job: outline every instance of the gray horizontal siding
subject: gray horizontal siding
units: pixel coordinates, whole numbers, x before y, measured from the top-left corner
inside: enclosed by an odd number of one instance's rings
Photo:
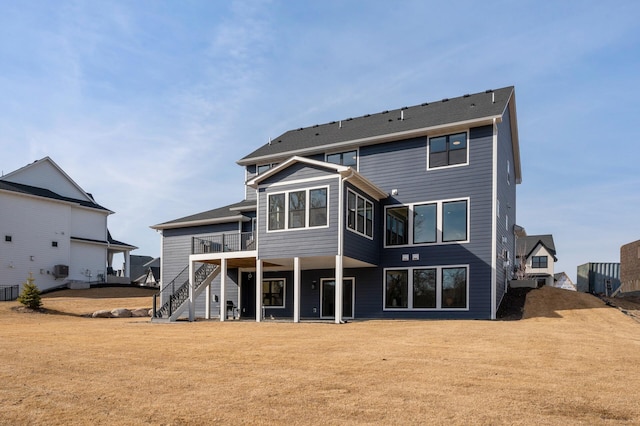
[[[380,224],[384,221],[380,203],[363,194],[362,191],[355,188],[347,182],[344,194],[344,227],[344,256],[349,257],[373,264],[379,263],[380,251],[382,247],[382,240],[384,236],[382,228]],[[373,223],[373,239],[371,239],[352,231],[347,228],[347,217],[348,213],[347,204],[347,189],[351,190],[367,199],[373,203],[374,212]]]
[[[503,120],[497,126],[497,169],[496,178],[497,198],[499,202],[499,209],[496,213],[496,305],[498,307],[507,289],[508,282],[511,277],[513,269],[513,263],[516,258],[515,239],[513,227],[516,223],[516,185],[514,173],[515,167],[510,125],[509,110],[507,109]],[[509,252],[510,264],[505,268],[506,257],[502,254],[505,250]],[[510,165],[510,178],[508,179],[507,161]],[[507,238],[504,243],[502,237]]]
[[[437,266],[460,264],[469,265],[469,312],[444,313],[382,312],[382,298],[377,307],[366,315],[385,317],[413,317],[427,315],[485,318],[490,317],[491,300],[492,226],[493,203],[492,199],[493,135],[491,125],[469,131],[469,165],[427,171],[427,138],[416,138],[403,141],[360,148],[360,170],[367,178],[387,192],[397,189],[397,195],[386,200],[386,204],[402,204],[462,198],[469,198],[470,224],[469,242],[462,244],[449,244],[382,249],[380,267]],[[420,261],[405,262],[401,260],[403,254],[419,254]],[[380,299],[382,295],[383,280],[381,271],[378,280]],[[381,224],[375,228],[383,232]]]
[[[200,235],[208,235],[227,232],[238,232],[238,222],[231,223],[184,228],[168,229],[162,231],[162,251],[161,262],[162,286],[166,285],[178,276],[188,264],[192,249],[192,237]]]
[[[258,207],[258,225],[259,239],[258,254],[259,258],[266,259],[336,255],[338,248],[338,238],[337,234],[338,224],[339,180],[336,175],[323,171],[320,175],[327,178],[324,180],[273,187],[260,191]],[[269,194],[274,193],[323,186],[328,186],[328,219],[329,227],[299,229],[270,232],[266,231],[268,217],[267,212],[268,205],[267,198]],[[319,170],[313,168],[310,172],[300,169],[295,173],[287,174],[287,178],[298,179],[303,175],[317,177]]]

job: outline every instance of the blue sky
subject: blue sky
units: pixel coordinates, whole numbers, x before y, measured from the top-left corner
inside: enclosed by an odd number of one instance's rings
[[[565,271],[575,280],[576,266],[586,262],[618,262],[620,246],[640,238],[640,145],[629,136],[639,115],[640,83],[640,1],[454,1],[450,2],[326,1],[0,1],[0,168],[5,174],[48,155],[101,204],[117,212],[108,219],[113,237],[140,247],[134,254],[160,255],[160,236],[148,226],[242,200],[244,171],[234,162],[287,130],[511,85],[515,85],[524,182],[518,187],[517,222],[531,234],[553,233],[558,253],[557,271]]]

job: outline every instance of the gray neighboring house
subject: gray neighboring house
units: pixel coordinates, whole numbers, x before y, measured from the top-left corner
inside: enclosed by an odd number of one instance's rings
[[[151,256],[139,255],[130,255],[130,271],[131,281],[135,283],[142,275],[146,275],[147,268],[147,264],[155,259]]]
[[[144,257],[149,259],[148,261],[141,266],[140,274],[138,276],[134,281],[134,284],[147,287],[159,287],[160,281],[160,269],[161,265],[160,258],[152,258],[148,256]]]
[[[155,319],[174,320],[181,316],[227,319],[229,315],[261,321],[269,317],[293,321],[326,319],[337,323],[350,319],[381,318],[396,319],[494,319],[513,269],[511,261],[515,254],[516,185],[522,182],[514,87],[504,88],[290,130],[237,161],[245,170],[245,199],[240,202],[151,226],[162,233],[162,286]]]

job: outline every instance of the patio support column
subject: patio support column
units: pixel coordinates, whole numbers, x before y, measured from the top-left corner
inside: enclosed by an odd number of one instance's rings
[[[226,321],[226,312],[227,308],[226,303],[226,292],[227,270],[227,259],[222,257],[220,267],[221,267],[220,278],[220,296],[219,300],[220,308],[220,321]]]
[[[130,277],[130,251],[128,250],[124,252],[124,267],[123,276],[126,277],[134,278],[135,277]]]
[[[195,273],[194,262],[190,260],[189,265],[189,321],[191,322],[195,321],[195,302],[194,291]]]
[[[263,268],[263,261],[257,258],[256,263],[256,275],[255,279],[256,289],[256,301],[255,305],[256,315],[256,322],[261,322],[262,318],[262,290]]]
[[[335,323],[338,324],[342,323],[343,311],[342,313],[343,303],[343,259],[341,255],[336,255],[335,278]]]
[[[210,318],[211,320],[211,284],[208,284],[205,289],[206,302],[205,303],[205,319],[209,320]]]
[[[294,323],[300,323],[300,291],[301,287],[300,282],[301,278],[300,259],[299,257],[294,257],[294,287],[293,291],[294,315],[293,319]]]

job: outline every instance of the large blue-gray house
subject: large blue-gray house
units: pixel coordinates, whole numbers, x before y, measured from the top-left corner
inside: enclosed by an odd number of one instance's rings
[[[246,197],[242,202],[152,226],[162,233],[162,290],[155,317],[175,319],[181,316],[213,318],[288,319],[296,322],[306,319],[328,319],[337,323],[353,318],[494,319],[512,272],[511,260],[515,255],[516,184],[522,182],[514,87],[509,87],[290,130],[236,162],[246,170]]]

